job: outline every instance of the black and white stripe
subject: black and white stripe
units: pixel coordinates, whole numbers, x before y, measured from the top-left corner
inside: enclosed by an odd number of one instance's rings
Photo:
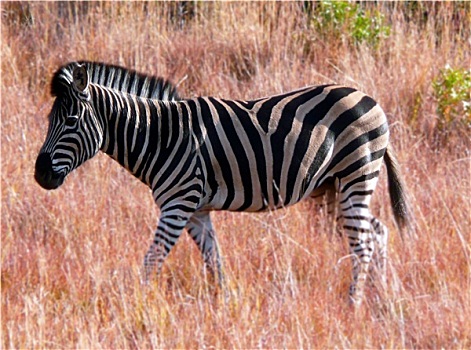
[[[350,293],[354,301],[360,302],[370,260],[376,246],[383,262],[386,256],[387,229],[370,212],[369,205],[384,158],[388,172],[390,192],[395,216],[401,228],[407,223],[408,216],[403,189],[396,162],[390,148],[388,124],[384,112],[372,98],[354,89],[336,85],[315,86],[252,101],[242,101],[205,97],[175,101],[176,93],[172,86],[162,80],[159,88],[149,88],[154,78],[130,73],[136,79],[116,79],[116,70],[126,75],[122,68],[100,65],[101,72],[97,73],[92,63],[72,63],[57,70],[52,83],[56,98],[51,114],[48,135],[36,163],[36,179],[45,188],[57,188],[69,172],[101,150],[108,154],[150,187],[161,214],[153,242],[145,258],[146,276],[156,267],[159,271],[165,258],[185,227],[200,248],[207,266],[222,278],[219,255],[209,214],[212,210],[249,211],[256,212],[284,207],[326,192],[332,198],[337,198],[337,205],[343,228],[349,239],[353,260],[353,280]]]

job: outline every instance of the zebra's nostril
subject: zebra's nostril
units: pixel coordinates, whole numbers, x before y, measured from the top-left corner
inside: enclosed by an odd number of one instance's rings
[[[63,183],[64,177],[63,175],[55,173],[52,168],[52,161],[49,153],[41,153],[38,157],[35,164],[35,179],[42,188],[49,189],[54,189],[58,187]]]
[[[45,173],[45,172],[52,171],[52,161],[49,153],[42,153],[38,155],[35,165],[35,174],[41,175]]]

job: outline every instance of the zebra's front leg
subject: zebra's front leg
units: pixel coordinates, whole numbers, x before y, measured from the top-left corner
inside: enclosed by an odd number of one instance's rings
[[[209,212],[196,212],[190,219],[187,224],[187,228],[188,232],[198,246],[203,258],[205,267],[210,274],[217,279],[219,285],[221,285],[223,281],[223,276],[221,264],[221,260],[215,234],[210,217]]]
[[[148,283],[154,273],[159,274],[162,268],[163,263],[172,248],[176,243],[188,221],[192,213],[183,214],[162,211],[159,221],[157,229],[155,233],[154,240],[144,258],[144,283]]]

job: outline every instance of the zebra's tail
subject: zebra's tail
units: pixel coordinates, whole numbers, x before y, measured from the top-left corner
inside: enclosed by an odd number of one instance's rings
[[[401,232],[405,229],[411,229],[411,213],[406,194],[405,187],[396,158],[390,146],[388,146],[384,156],[388,177],[389,192],[394,216]]]

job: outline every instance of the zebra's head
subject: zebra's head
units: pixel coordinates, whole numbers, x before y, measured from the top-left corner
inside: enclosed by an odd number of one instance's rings
[[[44,189],[54,189],[60,187],[68,173],[96,154],[99,150],[103,141],[103,127],[95,114],[91,104],[90,87],[90,80],[86,65],[75,64],[63,67],[56,72],[52,81],[51,88],[52,95],[56,97],[51,111],[49,115],[49,126],[46,138],[37,158],[35,166],[35,179]]]

